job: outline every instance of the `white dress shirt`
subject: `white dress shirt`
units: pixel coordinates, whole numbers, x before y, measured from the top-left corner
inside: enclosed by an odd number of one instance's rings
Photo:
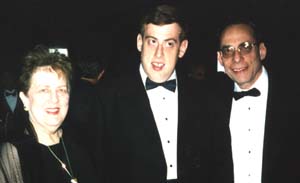
[[[262,164],[263,156],[264,132],[266,115],[266,111],[268,90],[268,76],[267,72],[264,67],[262,74],[251,88],[256,88],[260,91],[261,95],[257,97],[246,96],[236,101],[233,97],[232,102],[232,108],[230,120],[230,127],[232,142],[232,149],[234,169],[234,177],[235,183],[261,183]],[[235,83],[235,91],[243,91],[238,87]]]
[[[170,91],[161,86],[159,86],[153,89],[147,90],[147,94],[150,102],[151,107],[159,133],[162,145],[167,166],[167,179],[177,179],[177,139],[178,117],[178,97],[177,86],[175,92]],[[146,81],[147,76],[143,69],[142,64],[140,67],[140,72],[144,85]],[[175,70],[169,79],[176,79],[176,73]]]

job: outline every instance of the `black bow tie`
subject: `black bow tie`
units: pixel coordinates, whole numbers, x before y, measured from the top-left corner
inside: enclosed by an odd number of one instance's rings
[[[16,90],[12,91],[6,91],[4,92],[5,96],[16,96],[17,94]]]
[[[157,83],[153,81],[148,78],[146,80],[146,90],[154,89],[155,88],[159,86],[162,86],[167,89],[171,91],[175,92],[176,86],[176,80],[174,79],[167,81],[166,81],[162,83]]]
[[[260,91],[258,89],[254,88],[251,89],[247,91],[235,92],[233,94],[234,99],[237,100],[245,96],[252,96],[257,97],[255,96],[260,96]]]

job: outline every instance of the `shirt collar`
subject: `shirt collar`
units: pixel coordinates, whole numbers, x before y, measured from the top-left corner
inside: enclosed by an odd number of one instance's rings
[[[8,90],[10,89],[5,89],[3,93],[5,95],[3,96],[8,96],[9,93],[15,93],[18,94],[16,92],[18,91],[16,89]],[[10,94],[10,96],[11,96],[11,95]]]
[[[266,93],[264,92],[268,90],[268,75],[267,71],[263,65],[262,68],[262,72],[261,74],[257,80],[249,89],[256,88],[262,93]],[[241,89],[235,82],[234,84],[234,91],[243,91],[243,89]]]
[[[141,63],[139,69],[140,73],[144,86],[145,86],[146,81],[147,77],[148,77],[143,68],[142,64]],[[168,80],[176,79],[177,77],[175,69],[174,71]]]

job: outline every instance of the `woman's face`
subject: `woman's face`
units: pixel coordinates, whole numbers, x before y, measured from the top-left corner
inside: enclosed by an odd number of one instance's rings
[[[68,110],[69,102],[69,92],[68,88],[67,81],[63,74],[59,74],[52,69],[53,68],[46,66],[38,68],[36,72],[32,75],[29,89],[27,95],[22,92],[21,91],[20,96],[23,102],[24,106],[29,113],[29,118],[36,131],[43,131],[48,133],[54,132],[60,127],[66,116]]]

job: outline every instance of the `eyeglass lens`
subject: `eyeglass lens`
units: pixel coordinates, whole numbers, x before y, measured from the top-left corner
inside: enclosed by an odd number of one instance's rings
[[[220,49],[222,53],[223,57],[228,58],[233,56],[236,50],[237,51],[242,55],[245,55],[251,52],[253,47],[257,44],[256,43],[252,43],[247,41],[242,43],[236,48],[232,46],[224,46]]]

